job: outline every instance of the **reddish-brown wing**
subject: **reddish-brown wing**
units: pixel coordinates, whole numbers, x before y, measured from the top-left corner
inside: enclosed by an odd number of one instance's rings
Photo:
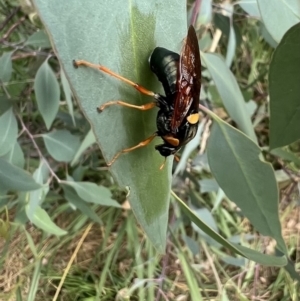
[[[180,58],[179,67],[177,77],[177,84],[178,94],[176,100],[175,99],[174,112],[171,122],[171,128],[174,133],[181,124],[184,118],[187,114],[190,108],[192,108],[194,113],[199,112],[199,100],[201,84],[201,65],[200,54],[197,36],[194,27],[191,25],[189,28],[188,33],[181,51]]]

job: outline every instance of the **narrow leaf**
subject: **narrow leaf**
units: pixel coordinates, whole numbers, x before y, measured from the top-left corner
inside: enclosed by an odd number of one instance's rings
[[[77,162],[78,160],[85,150],[95,143],[96,143],[96,139],[93,131],[91,128],[83,140],[74,157],[71,163],[71,166],[74,166]]]
[[[219,186],[215,180],[216,179],[203,179],[199,181],[200,189],[201,194],[208,193],[206,192],[211,192],[215,191],[216,192],[219,188]]]
[[[50,128],[55,118],[59,108],[60,90],[58,82],[54,73],[50,67],[47,59],[40,67],[36,75],[34,83],[34,87],[38,108],[43,118],[48,129]]]
[[[37,48],[51,48],[51,44],[49,39],[48,36],[44,30],[39,30],[31,35],[27,40],[25,43],[25,45],[29,45],[34,47]]]
[[[72,118],[73,124],[75,126],[74,110],[73,109],[72,94],[71,89],[68,81],[62,68],[61,69],[61,80],[63,89],[67,104],[69,112]]]
[[[299,0],[277,1],[261,0],[257,0],[261,16],[266,28],[276,42],[280,42],[281,39],[288,29],[289,29],[300,21],[300,4]],[[280,20],[280,22],[277,21]]]
[[[238,1],[238,3],[245,12],[249,15],[256,18],[261,18],[260,13],[257,2],[257,0],[242,0]]]
[[[237,124],[240,129],[254,141],[258,141],[257,140],[252,124],[251,120],[247,111],[246,104],[240,89],[234,76],[230,70],[226,65],[223,59],[217,55],[207,53],[203,53],[202,57],[214,81],[220,95],[223,101],[224,105],[230,116]]]
[[[12,74],[12,64],[11,57],[13,52],[4,52],[0,58],[0,82],[6,83],[9,82]]]
[[[54,159],[60,162],[70,162],[73,158],[80,144],[80,141],[78,136],[72,135],[69,131],[65,130],[58,130],[50,133],[46,134],[43,135],[44,142],[49,153]]]
[[[27,298],[28,301],[36,300],[38,288],[39,287],[40,279],[42,275],[41,270],[43,265],[42,263],[42,259],[39,257],[35,260],[34,265],[34,270],[32,274],[32,278],[30,280],[30,287],[28,291]],[[22,300],[22,297],[18,297],[18,301]],[[20,294],[19,296],[21,296],[21,292]]]
[[[200,219],[208,226],[214,231],[218,233],[218,229],[215,221],[213,216],[210,211],[206,208],[200,208],[198,209],[194,209],[193,211],[199,219]],[[192,225],[195,230],[196,231],[200,233],[200,235],[206,234],[200,229],[197,228],[199,227],[194,227],[195,224]]]
[[[284,256],[274,256],[263,254],[254,250],[235,244],[231,243],[216,232],[207,225],[201,220],[197,216],[184,202],[173,193],[173,195],[178,202],[182,211],[189,217],[191,221],[197,225],[200,229],[216,241],[233,252],[256,262],[262,264],[270,266],[285,266],[287,263],[287,258]]]
[[[264,23],[262,21],[260,24],[260,30],[261,34],[264,39],[272,48],[276,48],[278,44],[278,42],[274,40],[274,39],[269,32],[266,27]]]
[[[16,166],[22,169],[23,169],[25,162],[24,154],[21,147],[17,141],[15,143],[10,150],[6,155],[2,156],[3,159]]]
[[[0,95],[0,115],[1,115],[7,111],[11,108],[13,104],[11,100],[9,99],[8,98],[8,97],[4,95]]]
[[[299,167],[300,167],[300,159],[298,155],[287,150],[288,149],[280,148],[275,148],[277,149],[273,149],[270,153],[281,158],[282,159],[287,160],[293,162]]]
[[[31,222],[36,226],[47,233],[59,236],[67,234],[67,231],[64,230],[57,226],[51,219],[48,214],[45,210],[38,206],[35,211],[33,215],[30,219]],[[26,205],[25,209],[27,212],[28,208]],[[28,212],[27,216],[31,216]]]
[[[28,191],[37,189],[41,187],[39,184],[34,181],[30,174],[6,161],[1,158],[0,159],[0,186],[2,189],[11,190],[24,191]]]
[[[230,32],[228,42],[226,57],[226,65],[230,68],[231,65],[234,58],[235,53],[236,49],[236,38],[234,29],[232,23],[233,22],[232,19],[230,19],[231,23],[230,28]]]
[[[49,172],[48,168],[43,161],[41,161],[39,166],[35,171],[33,174],[33,178],[37,183],[42,185],[40,189],[35,190],[28,193],[28,202],[26,208],[26,213],[29,219],[32,220],[36,210],[36,208],[40,206],[43,202],[49,190],[49,185],[43,183],[46,183],[49,177]]]
[[[99,186],[94,183],[88,182],[82,182],[64,181],[63,184],[70,186],[76,191],[80,198],[82,198],[84,201],[101,205],[106,206],[121,207],[116,201],[111,198],[111,193],[109,189],[103,186]]]
[[[287,145],[299,139],[300,139],[300,67],[300,23],[290,29],[283,38],[274,53],[270,66],[269,79],[270,101],[270,145],[271,149]]]
[[[202,301],[204,300],[201,295],[196,278],[193,271],[189,260],[186,259],[184,254],[183,251],[178,248],[178,252],[177,255],[185,278],[187,283],[188,289],[191,299],[192,300]]]
[[[82,198],[80,198],[73,188],[66,185],[63,185],[64,195],[67,201],[69,202],[77,208],[84,214],[89,217],[93,221],[98,223],[101,224],[101,220],[99,217]]]
[[[250,221],[258,231],[265,235],[273,237],[277,242],[280,249],[286,253],[286,247],[281,234],[281,228],[278,210],[278,193],[276,181],[273,169],[269,163],[263,162],[259,159],[260,149],[252,140],[214,115],[214,121],[208,142],[207,149],[208,158],[211,171],[218,183],[229,199],[237,204],[241,209],[243,213]]]
[[[196,21],[198,26],[195,27],[202,26],[208,24],[212,21],[212,13],[213,15],[212,6],[212,0],[202,0],[198,16]]]
[[[2,156],[8,152],[13,146],[16,142],[17,137],[18,133],[18,127],[16,119],[13,112],[12,108],[11,108],[5,112],[0,118],[0,156]]]

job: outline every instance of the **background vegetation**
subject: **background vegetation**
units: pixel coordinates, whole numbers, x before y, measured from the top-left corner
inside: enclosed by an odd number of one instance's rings
[[[34,6],[22,2],[0,0],[0,15],[0,221],[1,247],[0,300],[299,300],[299,184],[300,148],[299,83],[300,79],[299,30],[300,9],[296,1],[290,1],[289,5],[279,2],[257,1],[190,1],[186,7],[179,1],[157,1],[153,4],[122,8],[124,1],[112,1],[110,8],[100,4],[62,3],[37,0]],[[157,45],[179,51],[186,29],[186,15],[189,23],[194,23],[199,39],[203,64],[201,102],[208,115],[201,122],[197,137],[181,151],[179,163],[168,161],[168,167],[161,173],[158,168],[162,160],[151,145],[145,150],[125,156],[109,171],[104,163],[119,149],[133,144],[152,132],[156,112],[143,116],[138,112],[115,110],[99,116],[95,107],[109,100],[120,98],[139,103],[148,101],[120,83],[94,72],[73,69],[71,62],[73,58],[99,58],[103,64],[156,91],[160,89],[147,64],[149,53]],[[116,34],[127,20],[131,23],[121,38]],[[124,17],[111,20],[118,10]],[[123,185],[131,186],[130,193]]]

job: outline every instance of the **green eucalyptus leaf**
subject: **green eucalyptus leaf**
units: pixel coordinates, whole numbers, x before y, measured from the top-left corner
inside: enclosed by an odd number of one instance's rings
[[[262,22],[260,22],[260,30],[261,34],[266,42],[273,48],[276,48],[278,44],[278,42],[276,42],[269,32],[265,26],[266,25]]]
[[[111,193],[109,189],[103,186],[99,186],[94,183],[88,182],[80,182],[68,181],[64,181],[63,184],[70,186],[74,189],[80,198],[87,202],[105,206],[121,207],[116,201],[111,198]]]
[[[14,145],[12,147],[9,152],[5,154],[2,158],[16,166],[20,168],[23,168],[25,163],[25,160],[23,151],[19,143],[16,141]]]
[[[251,117],[252,117],[256,111],[257,109],[257,103],[255,101],[251,100],[249,100],[246,104],[246,108],[250,118]]]
[[[61,70],[61,80],[63,89],[67,104],[69,112],[72,118],[73,124],[75,127],[75,120],[73,106],[72,98],[72,94],[70,86],[65,74],[62,68]]]
[[[278,209],[278,191],[275,176],[271,164],[263,162],[259,159],[260,151],[259,147],[251,140],[246,136],[214,115],[214,121],[208,142],[207,149],[208,158],[211,171],[218,183],[229,199],[237,204],[241,209],[243,213],[250,221],[258,231],[265,235],[273,237],[277,242],[278,248],[286,254],[286,247],[282,237]]]
[[[51,44],[49,39],[48,36],[44,30],[39,30],[31,35],[27,40],[25,43],[25,45],[29,45],[34,47],[37,48],[51,48]]]
[[[7,97],[9,96],[4,95],[0,95],[0,115],[1,115],[5,112],[9,110],[12,106],[13,105],[12,101]]]
[[[71,163],[71,166],[74,166],[77,162],[85,150],[95,143],[96,143],[96,139],[93,131],[90,129],[89,131],[81,143],[81,144],[76,153]]]
[[[6,83],[9,82],[10,79],[12,74],[12,64],[11,57],[13,52],[4,52],[0,58],[0,82]]]
[[[206,208],[201,208],[197,209],[194,209],[193,211],[198,218],[200,219],[208,226],[214,231],[218,233],[219,232],[214,218],[211,212]],[[195,224],[192,224],[193,227],[195,231],[199,232],[200,235],[205,235],[205,232],[200,229],[199,227],[195,227]]]
[[[44,161],[41,161],[39,167],[34,171],[33,176],[34,180],[39,184],[41,184],[41,188],[37,189],[38,190],[30,191],[28,194],[26,209],[26,213],[29,220],[32,220],[34,216],[36,210],[43,202],[49,190],[49,185],[47,181],[49,177],[49,170]]]
[[[298,155],[287,150],[288,149],[282,148],[275,148],[277,149],[273,149],[270,153],[281,158],[282,159],[293,162],[298,166],[300,167],[300,159]]]
[[[202,26],[208,24],[210,24],[212,20],[212,16],[213,12],[212,7],[212,0],[202,0],[198,16],[196,22],[196,26],[194,27]]]
[[[57,114],[59,108],[60,92],[59,84],[53,71],[49,65],[47,59],[39,68],[35,77],[34,83],[34,87],[38,108],[45,122],[47,129],[50,128]]]
[[[64,195],[67,201],[71,204],[77,208],[84,214],[90,218],[92,220],[97,223],[102,224],[101,220],[99,217],[93,210],[83,199],[79,197],[75,190],[73,188],[66,185],[62,185],[62,187],[64,191]]]
[[[12,108],[9,108],[5,113],[0,116],[0,156],[2,156],[9,152],[16,142],[17,137],[18,133],[18,127],[16,119],[14,114]]]
[[[240,129],[254,141],[258,141],[257,140],[252,124],[249,114],[247,110],[245,101],[235,78],[231,71],[226,65],[224,60],[219,56],[214,54],[206,53],[202,53],[202,58],[206,66],[214,81],[220,95],[223,101],[224,105],[230,116],[237,124]]]
[[[236,49],[236,38],[234,29],[232,24],[231,24],[230,28],[230,32],[228,41],[226,57],[226,64],[229,68],[230,67],[233,61]],[[230,22],[232,23],[232,21]]]
[[[30,174],[23,170],[15,166],[1,158],[0,159],[0,186],[1,190],[8,190],[27,191],[34,190],[40,188],[40,185],[34,181]]]
[[[201,194],[205,194],[203,193],[218,191],[219,187],[219,186],[215,180],[216,179],[201,179],[203,180],[199,180],[200,190]]]
[[[300,0],[277,1],[261,0],[257,0],[261,16],[266,28],[276,42],[280,42],[280,41],[283,36],[289,29],[300,21]]]
[[[257,0],[240,0],[239,2],[238,0],[238,5],[248,14],[253,17],[261,19],[260,13],[257,2]]]
[[[30,221],[36,226],[47,233],[55,235],[60,236],[67,234],[67,231],[64,230],[57,226],[51,219],[46,211],[39,206],[35,209],[35,210],[32,216],[28,214],[26,215],[31,216]],[[25,206],[25,210],[27,211],[29,206]]]
[[[270,103],[270,146],[272,149],[287,145],[299,139],[300,139],[300,54],[300,23],[291,28],[285,35],[274,52],[270,66],[269,77]]]
[[[246,264],[246,262],[245,258],[237,258],[230,256],[222,256],[221,259],[223,261],[227,264],[235,266],[242,268],[245,268]]]
[[[71,86],[72,91],[85,115],[91,124],[98,143],[106,160],[110,161],[117,152],[125,148],[132,147],[156,132],[156,109],[144,112],[128,108],[113,106],[98,114],[96,107],[111,100],[121,100],[139,105],[154,101],[142,95],[126,84],[96,70],[83,68],[75,69],[72,63],[74,59],[85,59],[96,64],[100,63],[112,70],[158,93],[160,85],[150,70],[148,63],[148,58],[155,47],[160,46],[179,52],[186,33],[186,8],[185,3],[179,0],[130,1],[114,0],[108,3],[101,1],[86,1],[83,6],[81,2],[34,0],[37,10],[51,38],[55,50]],[[121,156],[110,169],[118,184],[124,187],[130,187],[129,201],[138,220],[157,249],[161,252],[165,250],[171,178],[171,166],[172,158],[168,160],[164,170],[160,172],[159,168],[164,159],[154,149],[155,143],[161,143],[161,139],[157,139],[149,146]]]
[[[188,216],[190,220],[209,236],[226,248],[237,254],[247,258],[261,264],[269,266],[285,266],[287,263],[287,258],[284,256],[275,256],[263,254],[259,252],[245,247],[234,243],[232,243],[225,239],[211,228],[204,222],[179,198],[173,193],[173,195],[178,202],[182,211]]]
[[[65,130],[57,130],[43,135],[44,142],[49,153],[54,159],[60,162],[70,162],[73,158],[80,145],[80,140],[78,136],[72,135],[69,131]]]

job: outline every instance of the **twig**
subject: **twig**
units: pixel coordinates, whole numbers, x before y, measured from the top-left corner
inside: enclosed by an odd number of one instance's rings
[[[16,14],[17,14],[21,7],[19,6],[17,7],[12,11],[10,15],[7,16],[7,17],[0,26],[0,32],[3,29],[14,16]]]
[[[32,52],[17,54],[11,57],[12,62],[13,61],[15,60],[22,59],[31,57],[35,57],[39,55],[48,56],[49,56],[49,53],[36,51],[32,51]]]
[[[7,39],[12,33],[12,32],[27,18],[23,17],[19,19],[18,22],[17,22],[11,26],[8,30],[3,36],[0,40],[0,44],[1,43],[6,40],[7,40]]]
[[[33,136],[27,128],[23,121],[21,117],[17,115],[18,118],[21,124],[24,131],[25,131],[32,142],[34,146],[34,147],[38,153],[39,156],[44,162],[48,168],[51,175],[54,177],[59,184],[61,181],[55,173],[50,166],[48,162],[42,154]]]
[[[6,88],[4,83],[0,80],[0,88],[1,86],[5,94],[8,99],[11,99],[11,97],[7,89]]]
[[[290,169],[288,169],[283,161],[279,158],[277,160],[278,162],[281,166],[283,170],[291,179],[294,183],[296,183],[300,182],[300,179],[298,174],[297,173],[293,173]]]

